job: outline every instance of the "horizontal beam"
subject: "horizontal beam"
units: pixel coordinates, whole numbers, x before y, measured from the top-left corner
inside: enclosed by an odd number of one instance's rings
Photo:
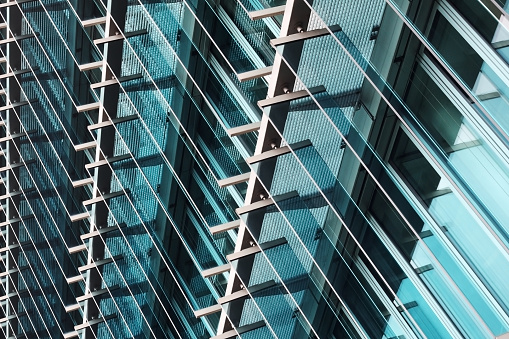
[[[81,235],[80,238],[84,241],[88,239],[99,235],[102,234],[117,230],[127,225],[124,223],[119,223],[121,224],[100,228],[99,228],[91,232],[87,233]]]
[[[239,299],[247,297],[250,293],[255,293],[264,289],[276,286],[276,282],[273,280],[269,280],[269,281],[249,287],[247,287],[241,290],[232,293],[223,297],[218,298],[218,302],[222,305]]]
[[[237,252],[232,253],[226,256],[229,262],[230,261],[231,262],[257,253],[274,247],[282,245],[287,243],[287,239],[283,237],[274,240],[263,243],[258,246],[257,245],[250,247],[247,248]]]
[[[0,112],[3,111],[11,109],[22,106],[29,104],[29,101],[21,101],[21,102],[6,104],[8,105],[2,106],[0,108]],[[0,80],[2,79],[0,75]]]
[[[0,253],[3,253],[9,251],[13,249],[21,247],[20,246],[20,245],[16,243],[17,244],[12,244],[2,248],[0,248]]]
[[[212,339],[228,339],[237,337],[237,332],[239,335],[256,329],[267,325],[265,323],[264,321],[259,321],[254,323],[238,327],[234,330],[230,330],[221,334],[219,334],[216,336],[209,338]]]
[[[122,255],[117,255],[119,256],[109,257],[111,258],[106,258],[94,261],[86,265],[77,268],[80,273],[82,273],[93,268],[105,265],[122,258]]]
[[[233,185],[248,181],[250,177],[251,173],[252,172],[248,172],[242,174],[227,178],[223,179],[217,181],[218,185],[222,188]]]
[[[119,40],[123,40],[125,35],[125,39],[144,34],[147,34],[147,29],[143,29],[139,30],[130,32],[125,32],[124,35],[119,34],[113,35],[107,37],[96,39],[93,41],[95,45],[98,45],[107,43]]]
[[[16,223],[20,222],[23,220],[20,218],[13,218],[4,222],[0,223],[0,228],[3,227]],[[29,216],[24,216],[23,219],[31,217],[33,217],[33,215],[27,215]]]
[[[28,134],[33,134],[37,132],[37,130],[30,130],[30,131],[15,133],[13,133],[5,137],[1,138],[0,137],[0,142],[3,142],[19,138],[26,136],[30,135]]]
[[[237,74],[237,77],[240,82],[243,82],[259,78],[266,76],[271,75],[273,67],[272,66],[268,66],[266,67],[257,69]]]
[[[223,311],[222,310],[222,308],[220,304],[214,304],[214,305],[201,309],[194,311],[194,314],[196,318],[198,318],[212,314]]]
[[[8,38],[6,39],[0,40],[0,45],[11,43],[16,41],[20,41],[26,39],[34,37],[39,35],[38,33],[34,34],[30,33],[29,34],[19,35],[15,37]],[[0,3],[0,7],[1,9],[1,5]]]
[[[230,271],[231,267],[231,265],[230,263],[226,263],[226,264],[218,266],[208,269],[201,271],[201,274],[203,278],[208,278],[225,272]]]
[[[63,334],[63,338],[65,339],[69,339],[79,337],[79,333],[76,331],[70,331],[72,332],[67,332]]]
[[[83,72],[84,71],[95,69],[99,68],[103,66],[103,61],[101,60],[102,61],[90,62],[92,63],[83,64],[78,66],[79,70]]]
[[[4,301],[10,298],[12,298],[18,296],[18,292],[12,292],[10,293],[9,293],[0,297],[0,301]]]
[[[101,17],[97,18],[94,18],[81,21],[83,27],[89,27],[97,25],[105,24],[107,20],[107,18],[105,17]]]
[[[116,156],[101,160],[88,164],[85,165],[85,168],[88,170],[101,166],[107,165],[109,163],[113,163],[119,161],[120,161],[132,158],[130,154],[126,154],[122,155]]]
[[[94,148],[97,146],[97,142],[95,141],[92,141],[84,143],[75,145],[74,146],[76,152],[77,150],[77,152],[92,148]]]
[[[85,320],[83,324],[81,324],[74,326],[75,331],[78,331],[86,328],[106,321],[114,318],[118,315],[115,314],[111,314],[102,318],[98,318],[91,320]]]
[[[139,118],[139,114],[135,114],[123,117],[115,118],[111,120],[102,121],[102,122],[96,124],[90,125],[86,128],[91,131],[97,129],[115,125],[121,123],[131,121]]]
[[[292,150],[296,150],[307,147],[312,145],[311,140],[307,139],[300,142],[267,151],[253,156],[246,159],[246,162],[251,165],[255,164],[255,163],[275,157],[290,153]]]
[[[95,103],[91,103],[82,105],[76,107],[77,112],[79,112],[79,113],[88,111],[98,109],[100,108],[101,104],[100,102],[93,102]]]
[[[271,45],[275,47],[286,44],[298,41],[315,38],[328,35],[330,34],[330,31],[335,32],[341,31],[341,27],[338,25],[333,25],[328,28],[324,28],[318,29],[297,33],[282,37],[270,40]]]
[[[82,302],[91,298],[94,298],[108,293],[108,292],[119,288],[118,284],[109,288],[105,288],[94,291],[91,291],[91,292],[78,297],[76,299],[77,303]]]
[[[79,276],[75,276],[67,278],[66,279],[66,280],[69,285],[72,284],[82,281],[84,281],[84,279],[82,275],[77,275]]]
[[[269,17],[273,17],[279,15],[283,15],[285,11],[286,6],[284,5],[280,5],[282,6],[278,6],[267,8],[260,10],[252,11],[248,12],[249,17],[253,20],[257,20]]]
[[[19,313],[10,315],[0,319],[0,323],[8,322],[9,321],[17,318],[22,316],[22,315],[26,314],[25,312],[21,312]]]
[[[71,254],[81,252],[87,250],[87,246],[84,244],[80,244],[82,245],[79,245],[68,248],[68,252]]]
[[[215,235],[216,234],[225,232],[239,227],[240,225],[240,219],[238,219],[230,222],[214,226],[209,229],[211,233],[211,234]]]
[[[11,269],[7,271],[0,273],[0,278],[13,274],[19,271],[17,268],[12,268],[14,269]]]
[[[71,215],[70,218],[71,222],[74,222],[86,219],[90,217],[90,215],[88,211],[82,213]]]
[[[65,306],[65,310],[67,314],[68,313],[76,311],[80,309],[81,308],[79,304],[73,304],[75,305]]]
[[[324,86],[319,86],[311,88],[307,90],[301,90],[278,95],[274,97],[261,100],[257,101],[258,106],[262,109],[266,107],[275,105],[281,103],[295,100],[304,98],[309,96],[309,93],[314,94],[327,91]]]
[[[124,195],[127,192],[121,191],[104,194],[100,196],[87,200],[86,200],[82,202],[85,207],[102,201],[106,201],[110,199]]]
[[[226,132],[231,137],[237,136],[245,134],[259,130],[261,125],[261,122],[255,122],[253,123],[252,123],[236,127],[228,129]]]
[[[94,179],[92,178],[85,178],[80,180],[72,181],[72,184],[73,188],[81,187],[84,186],[89,185],[94,183]]]
[[[118,84],[122,82],[130,81],[133,80],[138,79],[143,77],[141,73],[137,73],[139,74],[134,74],[132,75],[115,78],[96,83],[90,85],[90,88],[95,90],[100,88]]]
[[[241,215],[258,209],[267,207],[274,204],[274,203],[273,199],[269,197],[263,200],[260,200],[250,204],[240,207],[236,209],[236,213],[240,216]]]

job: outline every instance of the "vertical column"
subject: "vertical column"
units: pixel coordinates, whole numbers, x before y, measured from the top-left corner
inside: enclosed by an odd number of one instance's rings
[[[16,180],[19,176],[19,167],[11,165],[20,163],[20,156],[17,150],[16,139],[7,139],[5,151],[8,170],[7,169],[4,183],[7,197],[4,211],[6,216],[5,241],[7,246],[15,244],[19,238],[19,223],[15,222],[11,223],[9,221],[19,217],[17,213],[20,197],[18,196],[8,197],[10,192],[18,191],[20,189]],[[6,280],[6,293],[9,297],[9,301],[6,304],[6,312],[5,316],[9,319],[10,326],[6,326],[6,336],[15,335],[19,333],[9,333],[10,330],[16,331],[18,327],[17,317],[9,317],[16,313],[19,298],[16,293],[18,286],[18,277],[19,273],[14,271],[17,259],[10,250],[5,253],[5,264],[7,272],[11,272]],[[8,26],[6,38],[14,38],[22,35],[22,15],[17,6],[9,6],[7,9]],[[12,43],[8,43],[6,47],[7,56],[6,73],[21,70],[21,52],[16,44]],[[13,74],[6,79],[6,105],[16,103],[21,101],[21,92],[20,87]],[[4,113],[5,123],[6,137],[20,132],[20,124],[14,108],[10,108]]]
[[[106,83],[111,80],[115,80],[121,71],[123,39],[107,39],[113,37],[118,37],[124,28],[127,6],[127,0],[116,1],[111,0],[107,1],[107,13],[104,20],[96,19],[97,24],[105,24],[105,34],[104,39],[99,39],[101,44],[104,44],[103,51],[102,71],[101,82]],[[100,197],[110,193],[112,174],[109,165],[91,166],[94,182],[92,196],[88,203],[92,204],[90,215],[90,234],[100,229],[108,226],[108,207],[101,201]],[[93,108],[98,108],[99,112],[98,123],[104,122],[117,117],[117,108],[119,96],[119,83],[108,84],[107,86],[95,86],[91,88],[100,88],[100,103]],[[95,149],[95,160],[97,164],[114,157],[114,150],[115,134],[112,126],[97,129],[97,141]],[[84,324],[90,324],[86,327],[78,326],[85,329],[84,338],[94,337],[92,332],[96,333],[98,322],[92,320],[97,320],[100,315],[98,306],[93,298],[86,298],[84,309]],[[103,289],[103,282],[101,277],[102,265],[97,264],[94,268],[85,271],[86,294]],[[98,237],[90,237],[88,241],[88,261],[89,265],[105,258],[105,247],[103,241]],[[88,23],[95,24],[91,19]],[[90,203],[96,201],[98,203]]]

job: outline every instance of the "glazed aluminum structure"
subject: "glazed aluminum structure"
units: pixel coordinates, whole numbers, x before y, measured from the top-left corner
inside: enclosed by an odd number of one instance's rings
[[[1,264],[0,328],[4,338],[509,338],[509,5],[500,0],[5,0],[0,3],[0,80]]]

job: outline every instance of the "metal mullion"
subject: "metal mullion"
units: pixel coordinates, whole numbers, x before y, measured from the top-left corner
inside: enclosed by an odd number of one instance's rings
[[[201,22],[196,14],[194,13],[193,6],[189,5],[187,1],[187,0],[183,1],[182,1],[185,5],[190,14],[192,15],[203,31],[210,40],[212,43],[216,48],[225,61],[234,73],[237,74],[237,73],[234,68],[226,57],[223,53],[221,48],[216,44],[213,38],[205,27]],[[157,25],[147,9],[145,8],[145,4],[144,4],[139,0],[138,1],[139,5],[143,8],[159,32],[161,32],[161,31],[158,25]],[[187,73],[187,68],[186,71]]]
[[[434,255],[432,254],[431,254],[432,256]],[[436,257],[435,260],[436,262]],[[440,264],[439,263],[439,265],[440,265]],[[453,284],[454,284],[454,283],[453,282]]]
[[[123,260],[123,258],[116,258],[113,256],[111,254],[104,238],[100,232],[97,238],[100,238],[104,245],[105,249],[110,256],[110,257],[99,260],[110,259],[112,260],[104,264],[114,264],[118,274],[124,282],[126,288],[128,289],[138,308],[148,326],[150,326],[143,314],[139,305],[122,273],[117,264],[117,260]],[[115,305],[117,309],[117,313],[120,317],[124,323],[128,332],[133,336],[131,329],[127,321],[124,317],[123,313],[121,309],[114,298],[110,288],[105,282],[106,289],[108,293],[110,298]],[[103,274],[97,265],[90,269],[96,268],[98,274],[104,283]],[[99,306],[95,300],[95,298],[92,298],[97,305],[99,312],[101,312]],[[93,260],[92,263],[93,263],[97,260]],[[153,335],[152,329],[150,330]],[[80,273],[83,274],[83,272]]]
[[[190,307],[193,309],[195,308]],[[33,182],[33,177],[32,180]],[[44,168],[44,165],[43,166]],[[30,173],[30,172],[29,171],[29,173]],[[60,196],[59,195],[59,197],[60,197]],[[64,306],[65,306],[65,305],[64,304]]]
[[[222,82],[222,86],[234,97],[239,106],[240,110],[244,111],[247,116],[252,123],[260,122],[259,117],[259,112],[251,102],[247,101],[239,91],[236,87],[237,86],[213,54],[210,54],[205,62],[210,63],[211,74],[216,77]],[[243,150],[242,154],[247,153],[244,149],[242,144],[240,144],[236,147]],[[207,103],[212,110],[216,107],[213,103]],[[237,78],[241,77],[246,74],[244,72],[237,75]],[[208,99],[203,92],[202,94],[206,99],[208,102]],[[270,66],[272,73],[273,66]],[[218,115],[217,114],[214,110],[214,115]],[[228,133],[229,128],[225,131]],[[237,139],[232,139],[233,142]]]
[[[386,2],[401,19],[403,23],[407,26],[422,43],[425,47],[448,73],[451,77],[468,96],[476,106],[482,113],[481,117],[492,122],[492,128],[499,138],[503,136],[501,141],[507,145],[509,141],[509,137],[491,118],[476,96],[472,94],[470,90],[455,76],[455,72],[446,66],[444,62],[440,59],[432,46],[426,39],[422,37],[409,20],[400,10],[398,6],[391,0],[385,0]],[[457,191],[459,195],[476,215],[504,249],[509,253],[509,250],[505,244],[499,238],[491,228],[491,226],[484,216],[478,211],[479,208],[474,205],[470,198],[467,197],[464,193],[467,189],[460,190],[456,183],[449,174],[444,171],[442,172],[448,179]],[[397,112],[393,109],[397,116],[402,121],[406,128],[412,131],[412,136],[418,140],[421,147],[424,147],[428,156],[439,166],[441,166],[429,152],[412,130],[403,120]],[[392,108],[389,102],[388,105]]]
[[[138,169],[140,174],[145,180],[153,194],[153,196],[158,200],[159,204],[163,209],[168,221],[171,222],[174,229],[177,233],[181,241],[185,244],[187,243],[181,234],[181,232],[178,228],[174,223],[173,219],[171,217],[166,211],[162,202],[161,203],[157,194],[149,184],[150,183],[148,179],[135,158],[133,156],[131,159],[136,165]],[[146,227],[142,219],[128,195],[126,193],[126,197],[129,201],[133,209],[140,220],[145,227],[146,231],[150,236],[150,231]],[[124,191],[126,192],[111,165],[112,164],[108,164],[115,178]],[[188,246],[185,246],[188,251],[191,258],[195,258]],[[124,144],[126,143],[120,133],[116,130]],[[195,262],[196,268],[201,269],[199,262]],[[193,199],[189,199],[190,201],[194,203]]]
[[[225,131],[228,130],[224,124],[213,108],[204,94],[191,75],[178,55],[173,49],[171,45],[168,41],[166,37],[161,31],[151,16],[149,12],[145,9],[144,5],[140,3],[145,11],[147,16],[152,22],[158,31],[161,37],[166,43],[169,48],[172,52],[175,59],[179,61],[180,64],[183,68],[188,76],[192,81],[201,94],[203,99],[208,105],[218,121]],[[125,36],[123,32],[120,32],[120,35],[122,35],[126,44],[129,45],[130,49],[136,57],[140,65],[149,77],[155,87],[161,95],[170,110],[175,117],[176,121],[179,121],[179,125],[183,130],[187,132],[182,126],[171,106],[167,103],[166,99],[155,83],[152,77],[134,50]],[[76,17],[78,17],[77,13],[73,10],[75,9],[71,7]],[[113,18],[109,19],[116,24]],[[192,138],[188,139],[192,142]],[[186,88],[183,84],[184,90]],[[69,3],[69,0],[66,1]]]
[[[38,123],[42,126],[40,123],[40,122]],[[64,88],[66,87],[64,86],[63,86]],[[50,62],[52,65],[51,61]],[[19,47],[19,46],[18,45],[18,47]],[[23,53],[22,52],[22,54],[23,54]],[[19,84],[19,81],[18,82]],[[39,84],[40,84],[40,83],[39,82]],[[20,84],[20,86],[21,86],[21,85]],[[44,91],[43,90],[43,92],[44,92]],[[37,118],[37,120],[38,120],[38,119]],[[64,129],[65,131],[65,128]],[[32,144],[32,146],[33,146],[33,145]],[[67,173],[67,172],[66,171],[66,173]],[[60,197],[60,196],[59,195],[59,197]],[[65,206],[65,205],[64,204],[64,206]]]
[[[126,327],[129,333],[133,336],[131,330],[127,324],[127,322],[124,317],[117,303],[114,299],[109,286],[105,282],[104,284],[105,288],[107,291],[110,298],[114,304],[117,310],[117,314],[121,316],[122,321]],[[87,299],[87,301],[93,300],[102,319],[105,319],[112,314],[104,315],[100,307],[98,300],[94,297]],[[89,269],[96,269],[102,281],[104,282],[103,276],[98,266],[94,266],[94,267]],[[114,335],[106,319],[104,322],[108,330],[112,337],[114,337]],[[111,256],[112,261],[106,264],[115,263],[116,266],[115,259]],[[90,326],[90,331],[96,335],[94,331],[92,326]],[[83,321],[88,321],[85,316]],[[78,272],[82,275],[86,272]],[[85,287],[85,289],[85,295],[87,292]]]
[[[154,143],[154,147],[158,150],[160,155],[165,162],[168,168],[173,174],[179,185],[185,194],[188,198],[197,213],[201,218],[204,223],[208,225],[206,221],[192,199],[191,200],[186,188],[182,183],[180,179],[171,165],[165,154],[153,136],[150,130],[136,108],[128,96],[128,101],[132,104],[133,110],[139,115],[139,119],[142,123],[146,130],[148,135],[150,136]],[[212,172],[209,167],[209,170],[212,175],[217,180]],[[195,148],[196,152],[201,155],[201,153]],[[127,145],[127,144],[124,140],[124,144]],[[122,85],[119,86],[123,89]],[[185,129],[181,126],[184,131]],[[115,128],[118,132],[116,126]],[[171,109],[171,106],[168,107]],[[123,141],[123,136],[122,139]]]
[[[108,246],[103,235],[100,231],[96,238],[100,238],[104,245],[105,249],[109,254],[113,264],[114,264],[119,275],[124,282],[125,286],[128,290],[135,302],[139,309],[142,316],[145,320],[146,324],[150,327],[150,324],[146,318],[143,312],[126,280],[122,272],[116,262],[117,260],[112,256]],[[130,333],[131,331],[126,321],[120,308],[114,299],[108,286],[106,286],[110,294],[112,300],[117,307],[118,312],[125,323]],[[126,242],[130,248],[136,260],[140,265],[141,271],[145,273],[134,251],[131,247],[125,236],[121,230],[120,226],[118,229],[121,233]],[[116,225],[119,225],[113,213],[112,216]],[[96,268],[99,274],[102,279],[102,274],[100,270]],[[111,212],[109,205],[105,203],[109,211]],[[155,335],[151,329],[150,328],[151,334]]]
[[[509,166],[509,154],[504,149],[504,147],[499,140],[490,133],[490,127],[480,118],[475,110],[467,100],[466,101],[460,91],[456,89],[447,77],[439,72],[438,68],[432,62],[430,58],[426,55],[422,55],[417,57],[418,64],[441,90],[444,94],[460,112],[467,122],[473,126],[466,126],[469,127],[486,140],[490,150],[497,155],[499,160]],[[444,148],[444,152],[448,152]]]
[[[15,333],[15,332],[12,325],[8,322],[6,322],[5,326],[2,326],[0,326],[1,330],[1,332],[4,336],[4,338],[8,338],[11,337],[6,334],[7,333]],[[26,336],[24,333],[23,335],[26,337]],[[5,331],[4,328],[4,327],[5,327]],[[24,330],[23,331],[25,334]]]
[[[207,162],[203,159],[203,157],[194,144],[193,145],[195,150],[201,157],[205,164],[216,180],[215,176],[213,172],[208,166]],[[134,55],[137,57],[140,64],[144,69],[147,74],[157,88],[158,88],[155,84],[149,73],[139,59],[139,58],[135,52],[133,51]],[[152,134],[141,117],[141,114],[140,117],[140,121],[142,121],[142,124],[145,125],[147,131],[150,136],[154,139]],[[160,150],[160,154],[165,160],[166,158],[164,154],[160,149],[159,145],[155,142],[156,147]],[[168,103],[168,106],[174,115],[176,115],[175,114],[171,106]],[[203,97],[206,102],[208,102],[208,101],[203,94],[200,88],[200,92],[201,92]],[[216,119],[217,118],[219,123],[222,124],[222,122],[216,115]],[[186,189],[182,186],[181,186],[183,190],[187,194],[188,194]],[[133,107],[136,112],[138,112],[136,108],[133,103]],[[194,83],[194,78],[191,77],[189,73],[188,74]],[[170,165],[169,167],[173,173],[174,171],[173,169]],[[132,105],[132,102],[128,95],[127,97],[131,103]],[[168,44],[175,55],[176,55],[172,48],[170,47],[172,46]],[[125,40],[129,46],[130,46],[128,40]],[[162,95],[161,91],[158,89],[158,92]],[[163,37],[167,43],[166,37],[165,38],[163,34]],[[178,56],[175,57],[182,63],[178,57]],[[183,130],[187,133],[186,129],[183,128]],[[198,214],[201,215],[201,213],[197,210]],[[212,107],[212,111],[216,114],[214,110]],[[180,120],[176,119],[179,123],[180,125]],[[120,87],[123,88],[122,84],[120,84]],[[166,102],[166,100],[163,95],[163,98]],[[179,184],[180,186],[180,180],[178,179]],[[192,138],[188,138],[190,139],[192,143]],[[202,220],[206,220],[203,217],[202,218]],[[111,20],[114,22],[113,18]],[[122,31],[121,34],[123,34]],[[179,126],[182,127],[182,125]],[[225,126],[222,127],[225,128]]]
[[[35,113],[35,111],[32,106],[30,102],[27,104],[31,107],[34,114],[33,114],[42,130],[44,131],[44,128],[39,119]],[[20,85],[20,89],[23,94],[24,94],[24,90],[22,89],[20,81],[17,78],[16,80],[19,85]],[[42,86],[38,80],[34,72],[34,77],[42,89]],[[68,138],[69,142],[70,140],[72,145],[72,139]],[[55,111],[52,106],[53,112],[55,112]],[[20,120],[20,124],[23,125],[21,121]],[[44,90],[41,91],[45,94]],[[65,128],[61,128],[63,129],[64,132],[65,130]],[[59,160],[61,159],[57,156],[57,157]],[[62,86],[64,86],[63,84],[62,82]],[[51,103],[49,103],[50,105],[51,107]],[[71,180],[70,178],[69,176],[69,180]],[[50,99],[48,98],[47,98],[48,100]],[[67,170],[66,173],[67,175]]]
[[[230,34],[231,38],[238,43],[239,47],[245,51],[246,55],[249,59],[250,63],[257,69],[266,67],[262,60],[258,55],[253,47],[248,41],[238,27],[234,24],[232,20],[223,8],[220,3],[213,8],[207,0],[206,2],[210,9],[215,15],[219,22],[221,22],[226,31]],[[214,44],[217,48],[217,45],[214,40]],[[211,41],[213,41],[212,37],[210,36]],[[240,74],[235,71],[236,75]]]
[[[271,333],[274,337],[274,338],[278,338],[278,337],[264,314],[258,305],[258,303],[253,297],[251,293],[247,287],[248,286],[237,273],[235,269],[231,269],[230,273],[233,277],[234,274],[239,280],[243,286],[246,286],[245,291],[246,291],[246,295],[252,300],[256,308],[264,320],[265,324]],[[222,309],[226,316],[229,320],[232,326],[234,331],[240,336],[236,326],[234,326],[229,317],[228,312],[225,308],[223,308],[223,304],[221,304]],[[230,301],[228,301],[224,303],[224,305],[228,305]],[[228,298],[229,295],[224,296]]]
[[[170,162],[167,158],[164,152],[159,145],[139,112],[130,99],[131,98],[127,98],[132,105],[134,110],[139,116],[139,120],[145,128],[147,134],[151,137],[154,147],[158,150],[159,154],[165,163],[167,168],[172,172],[173,176],[176,180],[182,190],[188,198],[195,210],[205,224],[207,224],[205,219],[192,199],[191,199],[186,187],[183,184],[180,179]],[[213,171],[210,168],[198,149],[196,147],[193,141],[194,151],[198,154],[200,154],[200,157],[204,163],[208,168],[207,168],[216,181],[218,180],[215,176]],[[121,137],[120,131],[119,133],[115,125],[115,128]],[[187,132],[188,131],[181,126],[183,130]],[[173,112],[172,108],[169,106],[170,110]],[[124,140],[124,144],[127,145],[127,144]],[[122,85],[119,86],[123,89]]]
[[[310,177],[313,183],[316,185],[320,192],[328,203],[328,204],[336,215],[338,219],[338,220],[342,221],[342,218],[339,216],[339,214],[335,211],[330,202],[325,196],[321,190],[318,184],[314,180],[308,172],[308,176],[310,176]],[[371,263],[384,282],[389,287],[389,290],[392,290],[390,289],[390,286],[372,262]],[[351,233],[348,227],[346,227],[347,230],[359,247],[362,249],[362,247],[360,247],[360,244],[358,243],[358,240]],[[301,165],[305,169],[303,165],[297,157],[297,160]],[[413,318],[411,316],[410,319],[412,319],[413,322]],[[309,92],[309,89],[306,88],[308,91]],[[294,154],[294,157],[296,157],[296,155]],[[354,319],[354,318],[350,317],[351,319]],[[278,132],[279,134],[282,134]],[[420,328],[417,326],[417,328]],[[311,95],[311,93],[309,93]],[[305,170],[307,172],[307,170]],[[331,32],[332,35],[332,32]],[[275,54],[278,55],[278,54]],[[277,129],[276,129],[277,132]],[[293,153],[293,151],[292,152]],[[396,297],[397,298],[397,296]]]
[[[112,256],[112,262],[115,266],[118,274],[124,282],[126,287],[131,295],[140,313],[151,331],[152,335],[155,335],[145,315],[135,297],[122,272],[117,264],[115,259]],[[139,260],[127,239],[123,233],[120,227],[118,229],[133,254],[134,258],[138,263],[141,271],[146,275]],[[113,297],[111,298],[116,305],[120,315],[126,324],[128,330],[131,332],[130,326],[128,325],[126,320],[125,322],[124,316]],[[106,251],[111,254],[109,250],[108,246],[101,233],[99,233],[98,236],[103,243]],[[119,225],[115,216],[112,212],[108,204],[104,201],[106,207],[111,214],[114,220],[115,224]],[[126,197],[128,196],[127,193],[119,181],[119,185],[122,189],[118,192],[123,192]],[[113,176],[114,172],[109,161],[103,164],[109,166]],[[104,197],[100,191],[97,197]],[[101,273],[98,269],[98,274],[102,277]],[[154,294],[159,300],[159,296],[155,293]],[[102,149],[97,150],[102,154]],[[162,308],[166,310],[162,303],[161,304]],[[151,284],[147,276],[147,280],[151,286]],[[168,319],[172,320],[167,313]],[[174,327],[178,334],[178,331],[174,325]],[[118,178],[114,177],[118,182]],[[143,224],[143,220],[139,219]],[[153,310],[151,309],[151,313],[153,314]],[[155,289],[151,289],[155,292]]]
[[[144,126],[146,130],[148,135],[153,139],[154,144],[159,151],[159,153],[163,159],[167,160],[165,153],[161,149],[159,145],[155,140],[152,133],[146,124],[140,113],[132,102],[130,97],[128,96],[123,87],[120,83],[120,88],[126,93],[128,101],[130,102],[134,111],[138,114],[139,120]],[[193,151],[200,156],[201,161],[207,168],[216,181],[218,180],[211,168],[209,167],[208,163],[203,156],[190,137],[186,129],[181,125],[179,119],[175,119],[179,122],[179,127],[185,132],[188,137],[188,141],[194,146]],[[162,92],[158,89],[159,93],[166,103],[171,112],[176,116],[172,107],[167,103],[163,95],[162,97]],[[168,165],[169,170],[171,167],[171,172],[174,173],[173,167],[170,165]],[[182,184],[181,188],[187,193],[186,189]],[[147,74],[152,81],[153,80],[148,72]],[[132,53],[137,56],[135,52]],[[178,180],[179,184],[180,186],[180,180]],[[197,213],[201,215],[200,211]],[[176,175],[173,176],[177,177]]]
[[[457,287],[457,285],[449,275],[432,252],[427,245],[423,242],[424,246],[426,249],[428,254],[433,260],[437,265],[453,286]],[[401,213],[398,209],[398,207],[393,203],[391,199],[375,179],[376,184],[380,187],[391,203],[398,212]],[[434,158],[430,156],[426,152],[424,147],[417,145],[418,148],[422,151],[424,151],[426,159]],[[455,254],[455,252],[458,256],[456,248],[453,252],[450,247],[451,246],[447,246],[447,242],[445,242],[445,246],[451,251],[456,260],[459,260]],[[381,159],[379,160],[391,178],[393,173],[389,170]],[[462,298],[469,304],[472,309],[473,307],[470,302],[461,291],[459,293],[461,298]],[[426,216],[426,214],[422,214],[422,211],[420,211],[422,216],[424,220],[426,220],[434,225],[437,222],[433,221],[435,220],[431,221]],[[434,163],[430,164],[438,171],[436,172],[442,172],[446,170],[439,166],[435,168]],[[405,219],[401,214],[403,219],[409,228],[415,233],[415,231]],[[458,264],[464,268],[465,263],[462,257]],[[413,131],[409,131],[411,139],[415,141],[415,135],[411,134]],[[507,319],[507,315],[498,313],[503,317]],[[327,114],[319,104],[317,104],[325,114]],[[499,307],[498,304],[492,304],[495,308]],[[481,323],[486,326],[485,322],[481,318]],[[399,123],[402,125],[405,123],[400,119]],[[476,284],[483,290],[484,286]],[[495,241],[499,238],[494,235]],[[371,175],[370,171],[366,168],[367,172]],[[459,192],[456,187],[455,192]],[[478,315],[474,309],[474,314]],[[418,238],[419,242],[421,239],[419,236]],[[470,267],[467,271],[471,271]],[[376,155],[375,151],[372,152]],[[400,186],[402,184],[398,182]],[[363,164],[361,160],[361,164]],[[392,179],[396,181],[398,180]],[[492,235],[494,234],[490,232]],[[482,217],[481,220],[482,223]],[[450,182],[450,177],[449,180]]]
[[[16,312],[15,313],[18,324],[17,324],[20,328],[21,326],[22,331],[21,331],[26,338],[26,333],[25,328],[25,327],[22,326],[20,321],[20,317],[17,315],[20,313]],[[7,326],[9,326],[11,330],[11,332],[13,332],[14,337],[17,337],[18,335],[17,331],[14,329],[10,322],[11,321],[7,321]],[[24,303],[22,303],[23,309],[24,309],[28,319],[29,319],[29,322],[33,325],[32,321],[26,310]],[[7,302],[12,305],[10,306],[14,308],[11,302],[10,303],[10,299],[7,299]],[[38,337],[39,337],[34,327],[32,327],[37,336]],[[8,336],[4,337],[6,338],[10,337]]]
[[[44,129],[38,118],[35,114],[35,112],[32,107],[33,115],[37,117],[36,118],[42,130],[44,131]],[[27,137],[31,144],[35,152],[35,148],[32,143],[30,137],[27,136]],[[53,146],[50,142],[51,146],[56,155],[56,152]],[[45,166],[41,160],[41,164],[43,164],[43,169],[44,167],[47,174],[47,171],[45,167]],[[23,124],[20,120],[20,125],[24,126],[23,125]],[[38,153],[36,151],[35,154],[39,157]],[[31,175],[30,175],[33,182],[35,183]],[[51,182],[51,177],[48,176],[50,179]],[[61,199],[60,195],[58,195],[60,199]],[[63,205],[65,209],[65,204],[63,204]],[[67,174],[68,174],[66,170],[65,172]],[[24,93],[22,89],[21,89],[23,93]],[[62,164],[62,168],[64,168],[63,166]],[[19,84],[19,81],[18,82]],[[21,87],[21,84],[20,85]],[[59,159],[60,161],[60,158]],[[70,180],[70,177],[69,178]],[[52,183],[53,185],[53,182]],[[56,191],[56,188],[55,189]]]
[[[497,74],[505,85],[509,87],[509,65],[498,52],[494,49],[489,41],[487,41],[477,32],[476,28],[460,15],[452,16],[452,12],[457,12],[455,8],[451,6],[447,0],[437,0],[438,5],[437,10],[447,21],[455,31],[459,33],[483,61],[486,64]],[[502,25],[505,31],[509,32],[508,28]],[[500,25],[500,21],[497,18],[497,21]]]

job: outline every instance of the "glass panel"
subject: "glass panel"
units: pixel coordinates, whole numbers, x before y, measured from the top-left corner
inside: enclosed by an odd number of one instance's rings
[[[391,155],[391,163],[400,172],[402,176],[415,191],[416,195],[426,204],[430,213],[443,229],[446,236],[461,250],[476,269],[481,272],[481,276],[488,281],[488,285],[497,296],[503,300],[507,300],[508,296],[502,288],[502,282],[509,278],[504,272],[497,271],[496,267],[507,264],[507,257],[497,249],[497,245],[484,228],[472,227],[475,222],[473,218],[452,193],[447,182],[441,178],[429,164],[404,132],[400,130],[395,142],[395,147]],[[505,320],[494,321],[496,312],[482,296],[470,286],[466,285],[469,280],[464,279],[466,273],[456,270],[447,270],[459,285],[474,305],[485,305],[476,309],[490,326],[493,332],[501,334],[509,329]],[[451,257],[444,252],[438,250],[435,255],[442,258],[442,263],[450,267]],[[419,262],[414,253],[412,260]],[[429,228],[425,226],[424,231]],[[427,240],[436,245],[433,241]]]

